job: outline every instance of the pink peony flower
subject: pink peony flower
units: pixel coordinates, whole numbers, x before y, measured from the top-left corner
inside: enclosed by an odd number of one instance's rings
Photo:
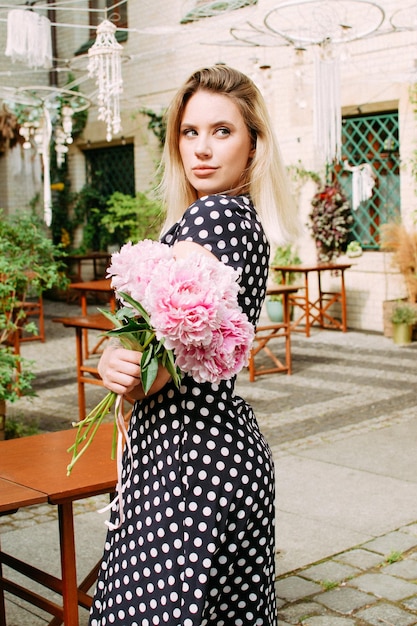
[[[254,334],[254,329],[238,305],[239,272],[208,255],[196,253],[184,259],[175,259],[171,248],[158,242],[146,240],[133,245],[129,243],[122,247],[119,253],[114,253],[108,272],[120,300],[120,292],[126,293],[143,306],[151,321],[151,331],[155,333],[156,340],[163,342],[164,349],[173,351],[176,365],[183,373],[188,373],[199,382],[218,382],[223,379],[229,379],[239,372],[247,363]]]
[[[212,261],[203,255],[196,255],[191,258],[178,260],[170,264],[169,268],[158,268],[148,286],[145,297],[146,304],[159,340],[165,338],[165,347],[170,348],[179,341],[188,345],[208,345],[211,340],[211,333],[217,326],[219,322],[221,295],[216,288],[216,283],[211,282],[210,264],[214,262],[219,265],[218,261]]]
[[[233,269],[205,255],[195,254],[185,259],[176,260],[167,268],[158,268],[148,285],[145,296],[146,305],[159,339],[165,338],[166,348],[172,348],[179,342],[188,345],[209,345],[212,339],[211,334],[218,326],[223,314],[222,308],[227,305],[237,305],[238,286],[236,282],[238,275]]]
[[[169,263],[173,257],[172,248],[159,242],[151,240],[144,240],[133,245],[130,241],[126,244],[117,252],[112,255],[111,263],[107,270],[107,277],[112,277],[111,285],[116,290],[116,294],[122,292],[128,293],[133,298],[142,304],[145,297],[145,291],[148,284],[152,277],[156,267]]]
[[[175,345],[174,350],[176,357],[176,363],[181,370],[188,373],[198,382],[216,382],[229,379],[236,375],[248,362],[251,347],[254,335],[254,329],[243,313],[239,309],[225,308],[224,315],[218,328],[213,331],[210,346],[190,346],[179,342]]]

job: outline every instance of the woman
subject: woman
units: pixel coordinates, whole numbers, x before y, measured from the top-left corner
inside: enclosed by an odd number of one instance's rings
[[[234,378],[217,384],[197,382],[185,375],[178,390],[162,366],[147,397],[140,385],[140,354],[111,344],[100,359],[99,370],[107,389],[138,398],[128,427],[134,457],[132,469],[127,454],[124,460],[124,521],[119,529],[109,531],[90,619],[90,626],[117,624],[129,625],[212,626],[274,626],[277,621],[274,590],[274,480],[272,456],[250,407],[234,393]],[[197,250],[241,270],[239,304],[255,326],[265,296],[269,257],[269,241],[296,234],[296,221],[281,162],[262,96],[249,78],[235,70],[221,65],[196,71],[175,96],[168,113],[162,189],[168,214],[162,241],[174,248],[176,258],[186,258]],[[118,511],[113,512],[113,523],[118,521]]]

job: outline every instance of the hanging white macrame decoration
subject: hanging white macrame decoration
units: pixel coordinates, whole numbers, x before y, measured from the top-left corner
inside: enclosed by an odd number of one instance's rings
[[[322,163],[330,163],[341,158],[341,106],[340,83],[340,63],[338,54],[328,44],[317,47],[315,58],[315,95],[314,118],[314,130],[315,146],[318,157]]]
[[[98,90],[98,119],[105,122],[107,132],[106,137],[107,141],[111,141],[113,134],[118,134],[121,130],[120,105],[120,95],[123,90],[123,83],[121,71],[121,57],[123,48],[115,39],[116,25],[105,19],[97,28],[97,37],[95,42],[88,51],[89,58],[88,69],[90,77],[95,77]]]
[[[8,12],[7,25],[7,39],[5,55],[11,58],[13,62],[19,61],[32,68],[43,68],[48,69],[52,67],[52,47],[51,24],[50,20],[46,17],[42,16],[31,10],[18,9],[14,9]]]
[[[360,204],[368,200],[372,197],[374,188],[376,181],[376,176],[370,164],[366,163],[355,166],[351,166],[346,159],[344,162],[344,169],[352,173],[352,208],[355,212],[359,208]]]
[[[44,220],[47,226],[50,227],[52,222],[52,201],[51,192],[50,169],[50,145],[52,134],[52,123],[50,113],[47,106],[43,105],[43,115],[40,121],[40,125],[34,137],[37,150],[37,152],[41,155],[43,168],[43,189],[44,211]]]

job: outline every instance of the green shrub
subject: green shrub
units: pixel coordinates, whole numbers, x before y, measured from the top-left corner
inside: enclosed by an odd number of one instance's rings
[[[158,239],[163,221],[163,216],[161,206],[158,202],[152,199],[144,193],[138,192],[135,197],[119,192],[114,192],[107,202],[106,212],[101,219],[101,225],[106,228],[110,236],[112,243],[120,246],[129,241],[135,243],[140,240],[147,239]]]

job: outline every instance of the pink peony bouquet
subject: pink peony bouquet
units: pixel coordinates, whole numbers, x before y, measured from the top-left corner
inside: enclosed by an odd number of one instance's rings
[[[171,247],[156,241],[144,240],[133,245],[129,242],[113,255],[107,272],[121,306],[115,313],[101,311],[116,325],[107,335],[119,338],[121,346],[141,352],[141,382],[144,390],[147,394],[156,377],[160,363],[167,368],[175,385],[180,387],[182,374],[188,374],[200,383],[208,382],[215,383],[232,378],[247,364],[254,335],[254,328],[238,305],[239,273],[232,268],[205,254],[196,253],[184,259],[176,259]],[[68,468],[68,475],[81,454],[85,451],[105,416],[116,402],[118,396],[113,392],[109,392],[84,420],[76,423],[77,433],[75,442],[69,450],[74,454]],[[116,416],[115,425],[121,424]],[[114,437],[113,456],[116,443]]]

